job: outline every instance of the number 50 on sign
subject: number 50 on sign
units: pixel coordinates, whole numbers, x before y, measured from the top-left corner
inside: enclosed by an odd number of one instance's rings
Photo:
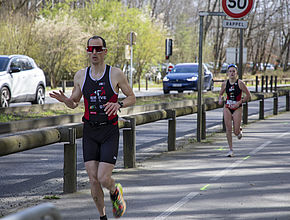
[[[222,7],[225,13],[229,16],[233,18],[241,18],[245,16],[252,10],[253,6],[254,0],[222,0]]]

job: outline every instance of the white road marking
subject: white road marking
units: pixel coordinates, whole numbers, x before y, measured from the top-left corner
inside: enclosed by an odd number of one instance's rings
[[[164,220],[173,213],[177,210],[182,206],[189,202],[192,199],[200,193],[197,192],[191,192],[181,199],[176,203],[170,207],[165,211],[155,218],[154,220]],[[224,176],[229,172],[239,165],[243,162],[245,161],[243,157],[242,159],[238,160],[231,164],[231,165],[220,172],[215,176],[210,179],[210,181],[215,181]],[[255,154],[263,149],[272,143],[272,141],[267,141],[258,147],[253,150],[249,153],[249,156],[255,155]],[[290,132],[286,132],[276,137],[275,139],[280,138],[286,135],[290,134]]]

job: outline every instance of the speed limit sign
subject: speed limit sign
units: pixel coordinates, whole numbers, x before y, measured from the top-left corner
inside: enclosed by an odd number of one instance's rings
[[[222,0],[222,7],[224,12],[229,16],[233,18],[241,18],[245,16],[252,10],[253,6],[253,1],[255,0]]]

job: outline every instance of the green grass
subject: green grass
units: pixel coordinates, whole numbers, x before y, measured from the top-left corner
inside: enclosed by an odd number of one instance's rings
[[[21,112],[10,114],[0,114],[0,124],[2,121],[2,123],[20,120],[34,119],[39,118],[55,116],[67,114],[71,114],[82,113],[84,112],[83,106],[78,107],[75,109],[70,109],[64,106],[65,107],[61,110],[49,110],[37,112]],[[197,93],[184,93],[183,95],[179,96],[162,96],[158,98],[158,97],[154,96],[152,97],[150,96],[142,98],[137,98],[135,106],[136,105],[156,104],[161,103],[170,103],[172,102],[185,100],[192,99],[196,99],[197,97]],[[216,93],[208,92],[203,94],[204,99],[205,98],[210,97],[215,97],[219,94]]]
[[[46,117],[56,116],[68,114],[72,114],[84,112],[81,109],[73,110],[66,108],[67,109],[59,110],[50,110],[38,112],[22,112],[10,114],[0,114],[0,123],[5,123],[13,121],[24,120],[41,118]]]
[[[12,121],[21,120],[24,118],[18,115],[12,114],[0,114],[0,122],[5,123]]]

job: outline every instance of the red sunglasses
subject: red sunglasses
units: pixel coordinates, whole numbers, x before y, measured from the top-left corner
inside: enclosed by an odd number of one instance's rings
[[[87,48],[87,52],[92,53],[95,49],[96,53],[100,53],[106,49],[105,47],[101,46],[88,46]]]

